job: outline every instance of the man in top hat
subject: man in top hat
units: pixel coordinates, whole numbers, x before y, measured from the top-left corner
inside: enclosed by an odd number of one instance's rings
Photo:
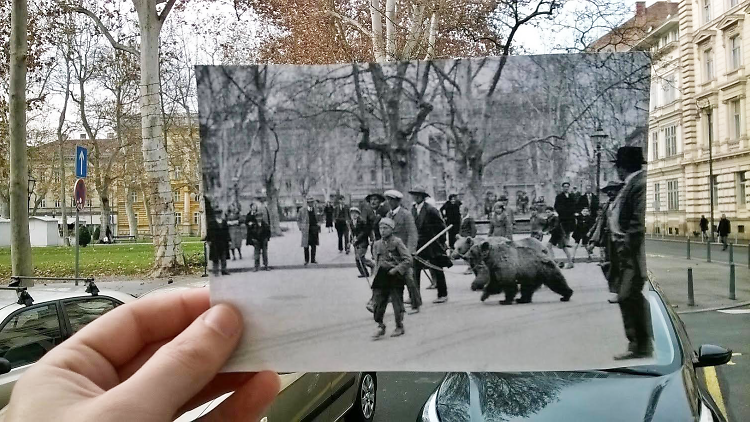
[[[443,218],[448,225],[452,225],[452,228],[448,231],[449,247],[453,250],[456,238],[460,230],[461,220],[461,203],[458,199],[458,195],[456,193],[449,195],[449,201],[444,204],[440,209]]]
[[[642,168],[645,163],[641,147],[625,146],[618,149],[614,163],[620,179],[624,181],[624,185],[613,202],[608,214],[608,225],[611,235],[614,252],[611,256],[612,262],[612,276],[617,277],[618,294],[617,301],[621,310],[626,336],[629,341],[628,352],[614,357],[618,360],[650,357],[653,353],[650,311],[648,302],[642,293],[647,277],[645,250],[646,171]]]
[[[438,210],[424,200],[429,196],[424,187],[418,186],[409,191],[414,200],[412,211],[418,234],[417,249],[421,248],[446,228],[445,224]],[[434,266],[442,267],[444,263],[445,251],[445,234],[428,245],[418,256]],[[438,298],[432,303],[445,303],[448,299],[447,285],[444,272],[430,267],[429,271],[438,291]],[[414,265],[414,276],[417,288],[420,287],[421,270],[426,266],[415,258]]]
[[[297,223],[302,235],[301,245],[304,250],[305,267],[309,262],[317,265],[316,258],[316,249],[319,243],[319,237],[320,227],[318,221],[314,204],[314,198],[308,196],[307,201],[307,206],[300,208],[297,219]]]
[[[396,190],[389,190],[385,192],[390,208],[387,217],[394,221],[393,235],[402,240],[411,254],[415,253],[417,249],[418,234],[413,214],[400,205],[404,195]],[[409,303],[412,309],[409,313],[418,313],[422,304],[422,300],[420,291],[414,280],[413,271],[410,263],[410,268],[405,277],[405,281],[408,293],[410,298]]]

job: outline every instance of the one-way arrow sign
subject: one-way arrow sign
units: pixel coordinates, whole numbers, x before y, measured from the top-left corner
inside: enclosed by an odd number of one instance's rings
[[[76,178],[87,178],[87,159],[88,153],[86,148],[81,146],[76,146],[76,153],[75,157],[76,163]]]

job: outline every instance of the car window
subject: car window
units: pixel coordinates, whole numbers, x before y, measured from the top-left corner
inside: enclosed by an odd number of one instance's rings
[[[76,333],[86,325],[107,312],[115,308],[117,305],[112,299],[98,297],[96,298],[91,298],[71,300],[63,302],[66,313],[70,322],[72,333]]]
[[[62,332],[59,321],[57,305],[53,303],[26,309],[10,317],[0,330],[0,355],[10,362],[12,368],[34,363],[55,346],[62,342]]]

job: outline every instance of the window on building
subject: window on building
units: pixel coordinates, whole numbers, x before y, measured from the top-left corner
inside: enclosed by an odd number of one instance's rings
[[[134,203],[138,201],[138,193],[134,191],[131,191],[130,195],[131,197],[131,201]]]
[[[653,132],[651,136],[651,142],[652,160],[658,160],[659,158],[659,149],[658,132]]]
[[[734,36],[729,39],[730,49],[730,70],[735,70],[741,66],[741,39],[738,34]]]
[[[384,172],[384,183],[387,183],[385,184],[391,183],[392,175],[391,170],[389,169],[385,169]]]
[[[718,175],[714,175],[712,180],[710,185],[712,189],[713,193],[713,203],[715,207],[718,204],[719,192],[718,186],[719,184],[719,180]]]
[[[79,137],[81,138],[79,139],[86,139],[86,134],[84,133],[80,133]]]
[[[734,139],[739,139],[741,135],[741,103],[740,99],[736,99],[730,102],[731,116],[732,120],[731,122],[732,134]]]
[[[199,225],[200,223],[200,213],[198,212],[194,212],[193,215],[193,224],[195,225]]]
[[[178,225],[182,223],[182,213],[180,212],[176,212],[175,215],[176,220],[176,224],[178,224]]]
[[[654,207],[654,211],[659,211],[660,209],[661,197],[660,187],[660,183],[654,183],[654,203],[655,203]]]
[[[139,215],[138,213],[134,213],[134,218],[136,222],[136,224],[138,223],[138,219]]]
[[[87,198],[86,202],[86,206],[88,207],[92,207],[93,205],[93,203],[91,198]]]
[[[41,198],[40,204],[38,205],[42,208],[46,208],[47,207],[46,204],[46,198]]]
[[[377,171],[374,169],[373,168],[370,172],[371,183],[375,184],[377,181]]]
[[[58,171],[54,171],[54,179],[55,183],[59,183],[60,181],[60,172]]]
[[[55,199],[54,204],[55,208],[59,208],[61,207],[61,203],[60,199]]]
[[[737,197],[736,201],[738,205],[738,207],[742,208],[746,208],[747,206],[746,190],[747,186],[747,179],[744,171],[736,172],[736,185]]]
[[[679,210],[679,192],[678,179],[675,179],[667,181],[668,199],[668,208],[670,211],[675,210]]]
[[[675,77],[674,73],[669,75],[665,76],[662,82],[663,96],[663,103],[664,105],[672,103],[675,99],[676,90],[675,81]]]
[[[175,166],[174,171],[174,176],[175,180],[180,180],[181,176],[181,169],[179,166]]]
[[[711,21],[711,4],[710,0],[703,0],[703,17],[704,23],[707,23]]]
[[[677,154],[677,143],[676,130],[676,126],[673,125],[668,127],[664,130],[665,134],[666,156],[673,156]]]
[[[711,81],[714,77],[714,66],[713,53],[712,49],[708,49],[704,51],[704,81]]]
[[[179,191],[175,191],[174,193],[173,191],[173,200],[175,204],[181,202],[181,197],[180,199],[181,194]]]

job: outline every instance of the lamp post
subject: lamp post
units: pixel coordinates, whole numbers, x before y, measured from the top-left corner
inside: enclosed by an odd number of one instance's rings
[[[30,200],[32,193],[33,193],[36,181],[31,174],[29,174],[28,179],[28,185],[27,190],[28,188],[28,193],[27,208],[30,215]]]
[[[595,144],[596,152],[596,194],[598,195],[600,191],[600,185],[601,163],[601,147],[602,141],[608,137],[608,136],[603,130],[600,123],[598,126],[596,132],[591,135],[592,142]]]
[[[712,116],[710,100],[703,109],[707,116],[708,136],[709,166],[709,184],[710,210],[710,242],[713,243],[714,241],[714,184],[712,150],[713,129],[712,120]]]

